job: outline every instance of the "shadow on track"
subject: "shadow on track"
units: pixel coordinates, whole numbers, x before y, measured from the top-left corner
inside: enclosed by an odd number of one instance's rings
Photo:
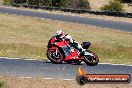
[[[84,63],[77,64],[75,63],[68,63],[64,62],[61,64],[65,64],[74,65],[84,65]],[[49,61],[50,60],[46,60],[42,62],[44,63],[48,63],[55,64]]]

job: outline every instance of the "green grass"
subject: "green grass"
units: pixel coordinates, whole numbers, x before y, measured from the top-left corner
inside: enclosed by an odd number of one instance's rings
[[[1,50],[0,48],[0,56],[4,57],[8,57],[6,56],[10,57],[14,57],[29,58],[40,59],[45,58],[45,55],[44,55],[46,52],[44,48],[43,47],[28,45],[30,44],[21,44],[17,43],[19,44],[15,43],[9,44],[4,43],[2,44],[1,42],[0,46]]]
[[[4,82],[2,81],[0,81],[0,88],[4,88]]]
[[[132,58],[131,60],[132,50],[132,33],[131,33],[120,31],[113,30],[105,28],[87,25],[82,25],[70,23],[62,22],[58,21],[46,20],[42,20],[29,17],[26,17],[14,15],[6,15],[0,14],[1,19],[0,20],[0,56],[3,57],[12,57],[27,58],[40,59],[42,60],[47,59],[45,54],[47,49],[47,43],[48,41],[57,30],[62,29],[67,33],[68,33],[76,40],[81,43],[84,41],[90,41],[92,44],[93,45],[89,48],[93,51],[99,56],[100,60],[100,62],[111,63],[119,63],[132,64]]]
[[[102,61],[100,62],[112,63],[116,63],[114,64],[118,63],[119,64],[123,63],[126,64],[124,63],[128,64],[132,64],[132,59],[131,58],[132,52],[132,48],[131,47],[127,47],[119,46],[112,48],[112,49],[108,47],[107,49],[107,47],[105,48],[99,47],[99,45],[94,45],[96,46],[91,47],[91,50],[95,51],[100,58],[104,58],[100,60]]]

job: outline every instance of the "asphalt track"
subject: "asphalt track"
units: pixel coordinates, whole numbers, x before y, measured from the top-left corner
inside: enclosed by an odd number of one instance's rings
[[[46,78],[50,78],[67,79],[74,79],[76,78],[77,70],[78,72],[78,67],[80,66],[84,68],[88,74],[130,74],[132,77],[132,66],[120,65],[101,64],[99,64],[96,66],[88,66],[85,64],[78,65],[64,64],[53,64],[49,62],[44,61],[44,62],[36,60],[30,60],[14,59],[0,58],[0,75],[3,76],[3,75],[10,76],[27,77],[35,77]]]
[[[73,16],[64,15],[58,14],[54,14],[43,12],[36,12],[24,10],[13,9],[9,8],[2,8],[1,6],[0,11],[2,13],[14,14],[21,15],[35,17],[48,19],[57,20],[70,22],[82,24],[86,24],[99,26],[104,27],[115,29],[120,30],[131,32],[132,32],[132,23],[123,22],[119,22],[107,20],[92,18],[85,17]]]

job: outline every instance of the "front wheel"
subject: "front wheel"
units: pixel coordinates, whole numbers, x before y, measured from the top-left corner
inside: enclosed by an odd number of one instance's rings
[[[64,60],[64,58],[62,54],[58,48],[54,49],[56,50],[47,50],[47,56],[50,61],[55,64],[61,64]]]
[[[92,66],[94,66],[98,64],[99,60],[98,56],[93,52],[88,50],[85,52],[88,52],[94,55],[92,56],[88,55],[84,55],[84,61],[87,65]]]

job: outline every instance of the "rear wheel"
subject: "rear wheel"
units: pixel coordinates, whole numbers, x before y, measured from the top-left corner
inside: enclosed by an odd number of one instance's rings
[[[98,64],[99,60],[98,56],[93,52],[88,50],[86,52],[92,53],[94,56],[86,55],[84,55],[84,62],[88,65],[90,66],[94,66]]]
[[[47,50],[47,56],[49,60],[53,63],[57,64],[61,64],[64,60],[64,58],[62,54],[58,48],[54,49],[56,50]]]

